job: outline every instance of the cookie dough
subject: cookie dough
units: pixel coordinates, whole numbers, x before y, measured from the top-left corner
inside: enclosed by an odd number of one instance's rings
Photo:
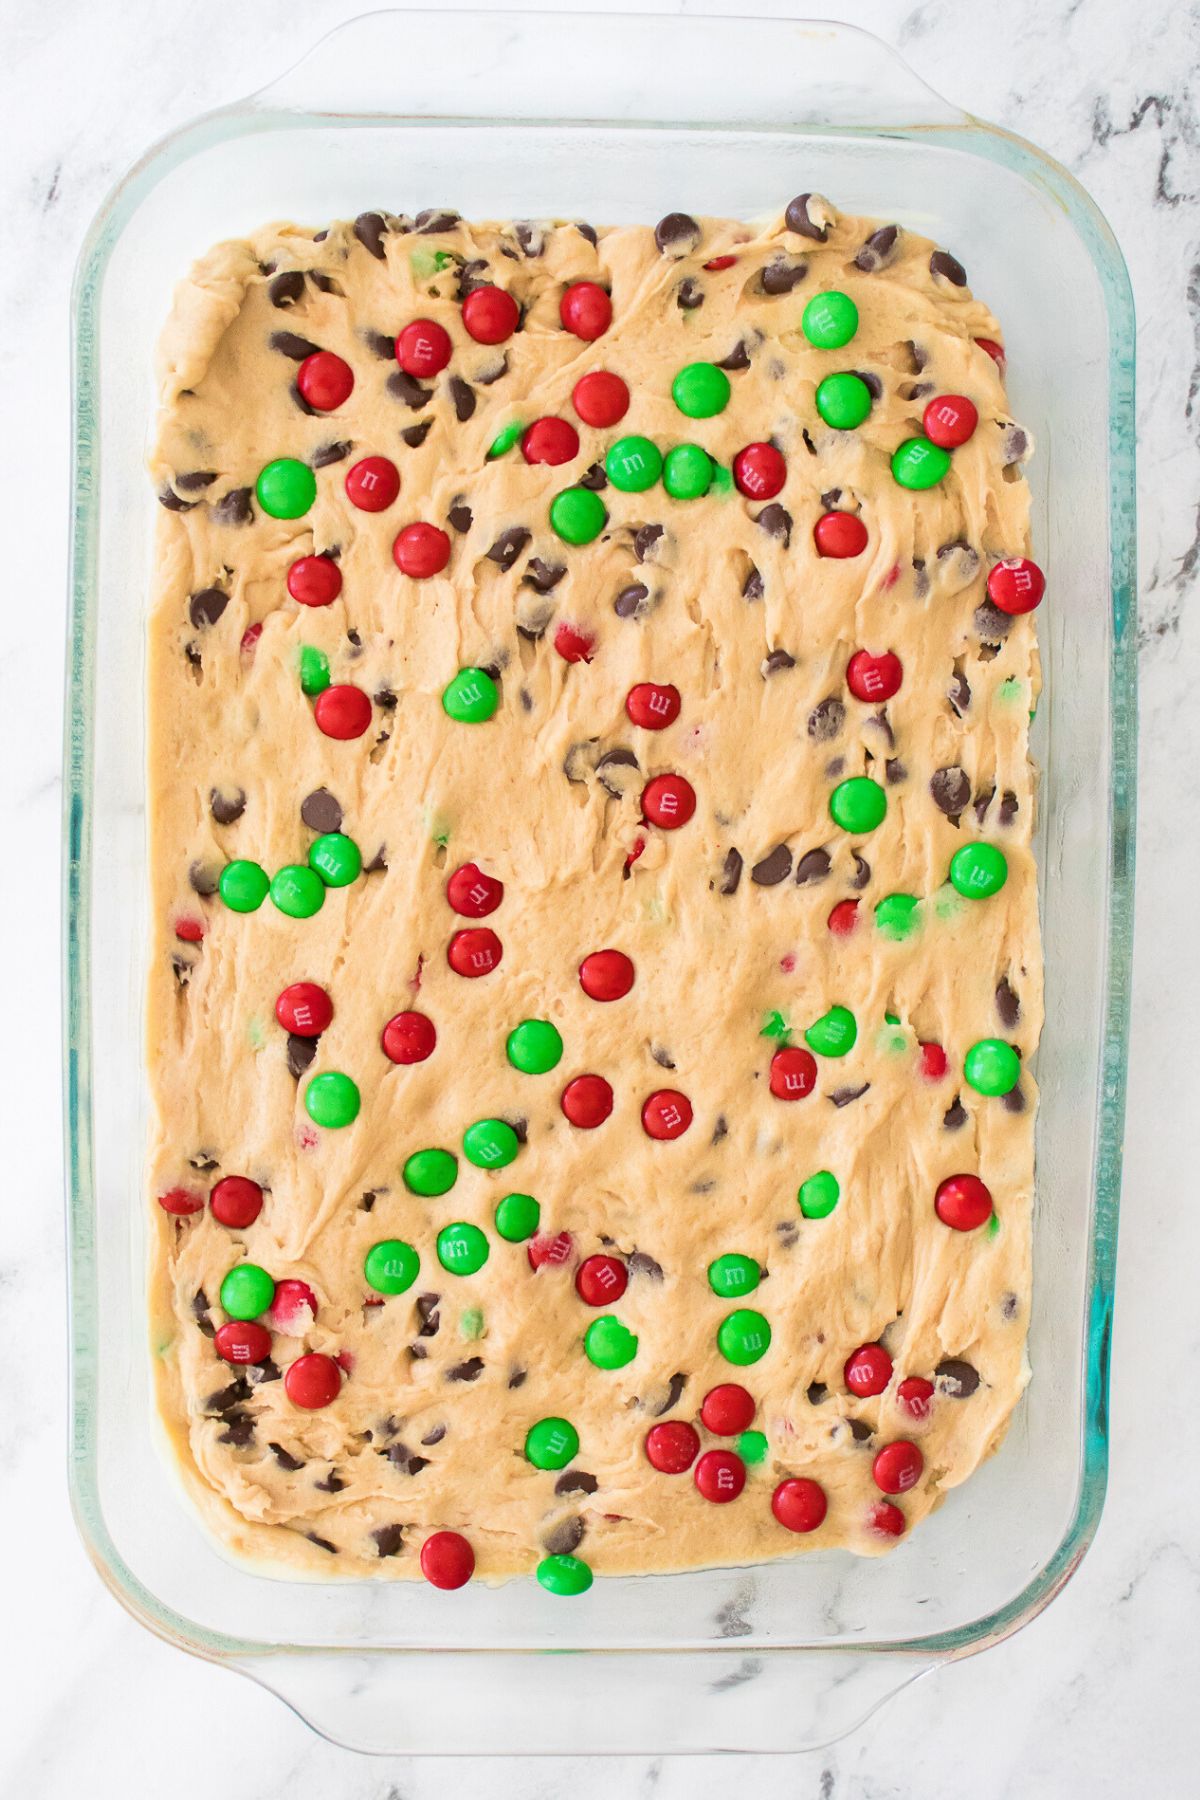
[[[318,231],[280,224],[209,252],[180,287],[161,345],[161,416],[150,468],[162,508],[148,654],[154,939],[149,986],[153,1342],[160,1408],[189,1490],[224,1545],[259,1562],[313,1575],[497,1579],[536,1570],[550,1592],[579,1593],[597,1576],[757,1562],[817,1546],[873,1554],[895,1545],[997,1446],[1026,1380],[1036,1049],[1042,1007],[1028,730],[1039,687],[1023,432],[1005,402],[1000,328],[952,256],[904,228],[851,217],[806,194],[765,228],[674,213],[653,228],[370,214]]]

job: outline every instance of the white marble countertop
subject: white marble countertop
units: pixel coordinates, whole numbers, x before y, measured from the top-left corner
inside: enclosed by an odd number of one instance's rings
[[[5,957],[1,1050],[7,1176],[0,1228],[0,1532],[6,1641],[0,1793],[50,1799],[126,1800],[160,1792],[176,1800],[271,1800],[319,1794],[326,1800],[430,1800],[453,1781],[489,1800],[639,1795],[712,1800],[736,1780],[760,1794],[1045,1800],[1195,1793],[1200,1680],[1200,1446],[1189,1435],[1189,1394],[1200,1365],[1200,1219],[1189,1153],[1198,1061],[1189,1008],[1200,1000],[1200,965],[1187,921],[1200,879],[1200,798],[1196,785],[1200,715],[1186,697],[1200,676],[1197,575],[1200,564],[1200,127],[1195,81],[1196,9],[1174,0],[1012,0],[1001,9],[966,0],[865,0],[811,7],[876,29],[947,97],[1036,141],[1079,174],[1111,221],[1129,261],[1138,305],[1142,723],[1135,1025],[1114,1354],[1112,1472],[1105,1521],[1082,1571],[1044,1615],[1002,1647],[926,1678],[835,1749],[802,1761],[685,1759],[472,1764],[365,1760],[319,1741],[270,1694],[160,1643],[126,1618],[87,1566],[66,1502],[56,892],[60,839],[59,753],[68,476],[68,287],[80,236],[107,188],[148,143],[188,117],[256,87],[365,0],[212,0],[187,8],[152,0],[48,0],[6,10],[0,30],[0,113],[8,126],[0,189],[10,243],[0,277],[1,461],[3,470],[6,651],[0,726],[9,854],[0,889]],[[747,0],[746,12],[787,14],[804,8]],[[677,11],[739,10],[731,0]]]

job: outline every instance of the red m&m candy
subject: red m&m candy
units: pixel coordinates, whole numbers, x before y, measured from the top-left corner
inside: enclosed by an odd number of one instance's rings
[[[419,1561],[422,1573],[432,1586],[445,1590],[453,1590],[461,1587],[469,1581],[475,1569],[475,1556],[469,1541],[459,1533],[443,1530],[432,1534],[422,1545]]]
[[[319,729],[328,737],[340,740],[349,740],[362,736],[371,723],[372,705],[369,694],[351,684],[337,684],[327,688],[318,695],[314,704],[314,717]]]
[[[554,647],[559,656],[568,663],[590,662],[595,651],[595,638],[579,627],[564,621],[557,625],[554,638]]]
[[[445,532],[430,522],[416,521],[403,528],[393,542],[393,559],[400,570],[412,579],[426,579],[441,572],[447,565],[450,555],[450,540]]]
[[[872,1466],[873,1479],[883,1493],[897,1494],[909,1491],[919,1479],[924,1467],[924,1457],[916,1445],[906,1440],[898,1440],[883,1447],[875,1456]]]
[[[847,684],[855,697],[865,702],[880,703],[892,698],[900,689],[903,678],[903,667],[899,658],[890,650],[875,656],[865,650],[859,650],[850,659],[847,669]]]
[[[275,1009],[277,1021],[285,1030],[294,1035],[310,1038],[317,1037],[327,1028],[333,1017],[333,1003],[325,989],[313,982],[301,981],[289,985],[278,996]]]
[[[676,721],[681,711],[681,695],[674,685],[645,682],[637,684],[629,690],[625,702],[627,714],[633,724],[649,730],[662,730]]]
[[[393,1063],[400,1065],[411,1065],[427,1060],[436,1046],[437,1036],[434,1024],[426,1015],[415,1011],[406,1011],[398,1014],[388,1021],[382,1032],[381,1041],[384,1052]]]
[[[683,1421],[671,1421],[654,1425],[646,1435],[644,1446],[647,1459],[658,1472],[666,1474],[681,1474],[692,1466],[700,1450],[700,1438],[693,1426]]]
[[[933,1082],[940,1081],[947,1073],[948,1061],[945,1050],[941,1045],[931,1042],[922,1042],[920,1046],[921,1058],[921,1073],[925,1079]]]
[[[204,937],[204,925],[200,919],[189,917],[185,917],[175,920],[173,928],[175,936],[182,941],[195,943],[202,942]]]
[[[771,1506],[775,1519],[788,1530],[798,1533],[808,1533],[817,1529],[825,1519],[827,1511],[827,1500],[824,1490],[817,1482],[808,1478],[796,1477],[787,1479],[778,1484],[772,1496]]]
[[[607,1080],[597,1074],[584,1074],[572,1079],[563,1090],[560,1099],[561,1110],[570,1123],[581,1129],[596,1129],[611,1115],[614,1101],[613,1090]]]
[[[740,492],[754,500],[765,500],[773,497],[781,491],[786,480],[787,468],[783,455],[771,443],[755,442],[744,447],[734,459],[733,468],[734,479]]]
[[[302,556],[289,566],[286,581],[288,592],[300,605],[319,607],[332,603],[342,591],[343,579],[337,563],[328,554]]]
[[[721,272],[735,265],[739,259],[734,255],[727,254],[712,258],[703,264],[703,268],[709,272]]]
[[[937,395],[927,403],[923,415],[924,434],[934,444],[946,449],[954,449],[967,443],[978,426],[978,412],[972,401],[963,395]]]
[[[734,1436],[749,1428],[754,1417],[756,1406],[753,1396],[740,1384],[724,1383],[708,1391],[702,1404],[700,1416],[705,1428],[717,1436]]]
[[[258,1364],[264,1362],[271,1353],[272,1339],[269,1330],[257,1322],[231,1320],[219,1327],[213,1336],[214,1347],[221,1358],[232,1364]]]
[[[545,1266],[560,1267],[570,1260],[574,1247],[573,1238],[569,1232],[564,1231],[554,1235],[539,1232],[527,1244],[527,1258],[532,1269],[536,1272]]]
[[[296,1278],[286,1278],[276,1284],[275,1293],[268,1314],[271,1325],[277,1331],[287,1336],[300,1337],[308,1331],[316,1320],[318,1305],[315,1293],[308,1283]]]
[[[449,878],[446,889],[448,902],[456,913],[471,918],[481,918],[489,915],[499,907],[504,897],[504,884],[496,878],[485,873],[472,861],[456,869]]]
[[[1006,354],[1002,346],[995,341],[984,337],[980,337],[973,340],[995,363],[1002,376],[1006,368]]]
[[[596,283],[582,280],[567,287],[560,302],[560,319],[564,328],[584,341],[594,341],[607,330],[612,318],[612,305],[610,295]]]
[[[1039,566],[1029,558],[1017,557],[1002,560],[993,567],[987,579],[987,593],[994,605],[1007,614],[1017,616],[1030,612],[1040,604],[1045,590],[1045,577]]]
[[[203,1195],[181,1187],[175,1187],[164,1192],[158,1196],[158,1203],[163,1210],[172,1216],[180,1217],[193,1215],[203,1210],[205,1202]]]
[[[503,955],[503,948],[500,939],[490,928],[475,928],[457,931],[448,945],[447,960],[456,973],[468,978],[478,978],[488,974],[498,967]]]
[[[264,1196],[260,1185],[245,1176],[231,1175],[223,1178],[214,1185],[210,1195],[210,1208],[214,1218],[221,1224],[234,1229],[246,1229],[256,1221],[262,1209]]]
[[[578,415],[585,424],[602,429],[613,427],[624,417],[630,402],[629,390],[622,378],[611,372],[601,370],[588,373],[577,382],[572,394],[572,403]]]
[[[686,1132],[693,1120],[693,1109],[687,1096],[676,1090],[665,1089],[653,1092],[644,1102],[641,1113],[643,1128],[648,1136],[659,1141],[675,1140]]]
[[[353,465],[345,477],[345,491],[352,504],[360,510],[372,513],[384,511],[394,502],[400,491],[400,476],[395,464],[385,457],[373,455],[364,458]]]
[[[678,829],[692,819],[696,806],[696,795],[690,783],[684,778],[674,773],[655,776],[644,788],[641,797],[642,812],[646,820],[664,830]]]
[[[577,1272],[575,1282],[577,1292],[586,1305],[596,1307],[613,1304],[623,1295],[627,1287],[628,1277],[626,1266],[620,1259],[609,1255],[597,1254],[585,1259]]]
[[[817,1076],[817,1065],[814,1057],[808,1050],[797,1047],[785,1047],[776,1051],[772,1058],[769,1081],[770,1091],[775,1097],[787,1101],[796,1101],[808,1095],[815,1087]]]
[[[832,934],[839,937],[847,937],[854,931],[857,921],[858,901],[854,899],[847,899],[835,904],[828,917],[827,926]]]
[[[859,515],[848,512],[828,511],[818,520],[814,528],[814,540],[819,553],[823,558],[846,559],[857,557],[867,548],[868,530]]]
[[[332,1357],[317,1353],[310,1353],[301,1356],[289,1365],[283,1378],[287,1396],[293,1404],[307,1410],[317,1410],[331,1403],[340,1392],[341,1374],[337,1363]]]
[[[300,364],[297,374],[297,386],[301,395],[308,405],[319,413],[334,410],[348,399],[354,387],[354,373],[349,364],[340,357],[330,351],[318,351],[305,358]]]
[[[907,1377],[898,1384],[896,1392],[897,1403],[914,1421],[926,1420],[930,1413],[935,1390],[932,1382],[920,1377]]]
[[[903,1534],[905,1523],[903,1511],[890,1502],[884,1501],[875,1503],[870,1509],[867,1516],[868,1528],[880,1535],[888,1537],[897,1537]]]
[[[559,417],[547,416],[534,421],[526,430],[521,439],[521,451],[525,461],[530,464],[560,465],[573,459],[579,453],[580,443],[577,431],[569,422]]]
[[[406,325],[397,337],[395,351],[397,362],[406,373],[417,378],[430,378],[446,367],[450,360],[452,347],[449,335],[439,323],[420,317]]]
[[[844,1377],[846,1384],[854,1394],[861,1398],[874,1396],[883,1392],[887,1387],[893,1372],[892,1359],[881,1344],[872,1343],[861,1346],[851,1354],[844,1365]]]
[[[588,954],[580,965],[579,972],[580,983],[585,993],[592,999],[603,1002],[614,1001],[627,995],[634,984],[635,974],[634,964],[628,956],[617,950],[607,949]]]
[[[469,335],[477,342],[492,345],[506,341],[517,328],[520,316],[518,305],[512,295],[497,286],[483,285],[474,289],[466,296],[462,308],[463,324]]]
[[[942,1222],[956,1231],[969,1232],[985,1224],[992,1215],[993,1203],[990,1191],[979,1177],[967,1172],[947,1177],[938,1186],[935,1197],[935,1211]]]
[[[711,1450],[704,1453],[695,1466],[694,1481],[697,1489],[705,1499],[715,1503],[728,1503],[737,1498],[744,1489],[746,1477],[745,1465],[740,1457],[731,1451]]]

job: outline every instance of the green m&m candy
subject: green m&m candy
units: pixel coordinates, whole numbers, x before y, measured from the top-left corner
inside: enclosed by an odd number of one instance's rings
[[[245,1262],[230,1268],[222,1282],[219,1295],[220,1305],[230,1318],[245,1321],[257,1318],[271,1306],[275,1292],[275,1282],[265,1269],[256,1264]]]
[[[881,935],[893,941],[900,941],[910,936],[919,924],[918,908],[920,903],[916,896],[898,893],[886,896],[875,906],[875,921]]]
[[[503,1120],[492,1118],[476,1121],[464,1132],[463,1151],[468,1160],[476,1166],[487,1168],[499,1168],[511,1163],[517,1156],[520,1146],[520,1141],[514,1128]]]
[[[341,1072],[329,1071],[318,1075],[309,1082],[305,1092],[305,1108],[315,1123],[330,1129],[342,1128],[352,1123],[359,1113],[361,1100],[357,1086],[349,1076]]]
[[[442,1266],[450,1273],[463,1276],[477,1272],[486,1262],[490,1253],[486,1234],[475,1225],[459,1221],[444,1227],[437,1236],[437,1254]]]
[[[837,785],[830,795],[829,804],[830,815],[838,826],[849,832],[860,835],[873,831],[881,824],[886,815],[888,805],[886,793],[882,786],[866,775],[848,778]]]
[[[811,1049],[819,1055],[834,1058],[846,1055],[853,1047],[857,1038],[857,1025],[853,1013],[844,1006],[834,1005],[804,1032],[805,1040]]]
[[[353,883],[361,873],[362,865],[361,853],[352,839],[338,831],[320,835],[309,848],[308,863],[327,887],[341,887]]]
[[[679,499],[698,498],[707,492],[714,479],[715,465],[703,447],[693,444],[683,444],[675,447],[667,453],[663,466],[663,484],[669,496]]]
[[[957,892],[967,898],[980,899],[993,895],[1004,886],[1008,873],[1007,859],[1002,851],[988,843],[969,843],[962,846],[953,856],[950,866],[950,879]]]
[[[523,434],[524,426],[520,421],[511,421],[500,430],[487,451],[487,460],[493,460],[507,453]]]
[[[485,669],[467,667],[459,670],[443,690],[442,705],[447,715],[458,722],[478,723],[487,721],[495,714],[499,701],[499,693],[495,682]]]
[[[377,1292],[392,1295],[403,1293],[413,1284],[419,1271],[420,1263],[418,1252],[409,1243],[396,1239],[378,1241],[369,1250],[364,1262],[364,1275],[369,1286]]]
[[[629,435],[616,440],[608,450],[605,460],[605,470],[609,479],[618,490],[626,492],[642,492],[654,485],[660,477],[663,469],[663,458],[656,445],[645,436]]]
[[[729,402],[731,387],[727,374],[715,364],[708,362],[695,362],[687,365],[678,372],[672,384],[672,396],[677,407],[686,416],[694,418],[709,418],[721,412]]]
[[[804,1218],[819,1219],[827,1217],[837,1206],[840,1196],[840,1185],[836,1177],[828,1170],[820,1170],[801,1183],[798,1193],[798,1202]]]
[[[851,430],[862,424],[871,411],[871,394],[865,382],[857,375],[850,372],[839,372],[825,378],[817,387],[815,401],[818,413],[824,422],[832,428],[840,430]]]
[[[801,322],[804,335],[812,345],[819,348],[830,349],[842,347],[854,337],[859,325],[858,309],[850,297],[838,290],[815,294],[806,305]]]
[[[951,459],[949,452],[924,437],[914,437],[903,442],[893,455],[891,465],[893,477],[899,485],[911,490],[923,490],[933,487],[943,479],[950,469]]]
[[[636,1357],[639,1341],[636,1335],[614,1315],[605,1315],[593,1321],[585,1334],[584,1347],[587,1357],[596,1367],[606,1370],[614,1370],[625,1366]]]
[[[557,1029],[549,1020],[525,1019],[509,1033],[506,1043],[507,1057],[512,1066],[525,1073],[540,1074],[552,1070],[561,1059],[563,1052],[563,1041]]]
[[[330,662],[324,652],[313,646],[305,645],[300,648],[299,665],[300,685],[304,694],[312,699],[321,693],[331,684]]]
[[[539,1584],[550,1593],[557,1596],[572,1597],[586,1592],[593,1583],[593,1572],[586,1563],[571,1554],[553,1554],[545,1557],[537,1566],[536,1574]]]
[[[587,544],[598,537],[607,523],[607,512],[598,494],[587,488],[577,486],[561,491],[552,502],[549,515],[551,527],[562,540],[573,545]]]
[[[760,1464],[765,1460],[768,1450],[768,1440],[763,1432],[756,1430],[747,1430],[739,1435],[735,1441],[736,1450],[746,1464],[752,1466]]]
[[[575,1427],[567,1420],[557,1416],[549,1416],[537,1421],[529,1430],[525,1438],[524,1452],[526,1459],[537,1468],[545,1470],[561,1470],[572,1460],[579,1450],[580,1440]]]
[[[495,1208],[494,1219],[497,1232],[506,1241],[515,1243],[525,1241],[535,1233],[540,1222],[540,1204],[530,1195],[513,1193],[504,1197]]]
[[[725,1318],[718,1329],[717,1343],[720,1353],[731,1363],[743,1366],[755,1363],[765,1354],[770,1345],[772,1336],[770,1324],[761,1313],[748,1309],[738,1309]]]
[[[714,1293],[724,1298],[734,1297],[754,1291],[759,1284],[761,1277],[761,1267],[754,1258],[740,1253],[726,1253],[715,1259],[708,1267],[709,1285]]]
[[[1017,1085],[1021,1070],[1021,1061],[1014,1048],[1002,1040],[989,1038],[978,1041],[970,1047],[964,1060],[964,1075],[970,1086],[982,1095],[999,1096],[1007,1094]]]
[[[261,471],[256,482],[256,495],[263,510],[273,518],[294,519],[307,512],[316,498],[317,485],[314,473],[307,465],[293,458],[280,458],[269,463]]]
[[[457,1158],[450,1152],[441,1148],[425,1148],[411,1154],[403,1165],[403,1179],[410,1192],[426,1197],[442,1196],[454,1186],[457,1176]]]
[[[271,886],[270,880],[263,868],[253,861],[237,859],[228,863],[222,871],[218,881],[220,897],[227,907],[239,913],[247,913],[257,910],[266,898]]]
[[[323,906],[325,891],[324,884],[315,870],[303,865],[286,865],[273,876],[270,885],[270,898],[278,910],[291,917],[304,918],[313,916]]]

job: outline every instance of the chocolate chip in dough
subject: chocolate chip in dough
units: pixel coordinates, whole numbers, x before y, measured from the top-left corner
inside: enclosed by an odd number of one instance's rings
[[[658,1404],[652,1405],[648,1404],[647,1409],[652,1416],[660,1417],[674,1410],[678,1405],[688,1379],[685,1373],[677,1371],[669,1379],[665,1398]]]
[[[341,297],[343,292],[333,277],[320,270],[310,269],[307,273],[308,278],[319,291]]]
[[[447,521],[455,532],[462,535],[470,530],[473,522],[473,515],[471,507],[461,500],[457,500],[451,506],[447,515]]]
[[[509,1390],[515,1390],[521,1388],[524,1384],[527,1378],[527,1371],[523,1369],[514,1369],[509,1376],[507,1384]]]
[[[970,801],[970,781],[965,771],[959,765],[948,765],[936,770],[930,779],[929,788],[932,797],[938,809],[955,823]]]
[[[582,1470],[568,1469],[557,1478],[554,1489],[555,1495],[560,1496],[579,1492],[589,1494],[595,1494],[598,1488],[598,1479],[592,1474]]]
[[[249,487],[231,489],[211,507],[211,515],[214,523],[226,526],[241,526],[253,522],[254,514],[251,497],[252,491]]]
[[[446,1379],[455,1382],[473,1382],[482,1374],[485,1365],[483,1359],[479,1357],[473,1357],[448,1369],[446,1373]]]
[[[792,853],[786,843],[781,843],[751,867],[751,880],[761,886],[773,886],[782,883],[790,875],[792,867]]]
[[[836,1089],[828,1096],[835,1108],[841,1109],[852,1103],[863,1096],[872,1085],[868,1082],[857,1087],[847,1086]]]
[[[845,721],[845,707],[842,701],[834,695],[821,700],[809,715],[807,726],[808,735],[817,742],[828,742],[837,738],[842,731]]]
[[[215,1327],[209,1315],[210,1303],[204,1289],[199,1287],[192,1299],[191,1308],[193,1317],[202,1334],[211,1339],[215,1334]]]
[[[655,242],[661,254],[677,257],[685,256],[697,250],[701,236],[700,226],[694,218],[682,212],[673,212],[663,217],[655,227]]]
[[[943,1117],[943,1128],[950,1131],[955,1131],[960,1129],[967,1123],[968,1115],[960,1099],[957,1095]]]
[[[741,593],[743,598],[749,602],[754,602],[762,599],[764,595],[764,585],[763,578],[758,568],[751,564],[743,582]]]
[[[654,1258],[639,1250],[635,1250],[627,1257],[627,1268],[629,1275],[643,1277],[657,1283],[661,1283],[665,1277],[662,1267]]]
[[[326,1477],[314,1481],[313,1486],[319,1490],[335,1494],[344,1490],[348,1485],[347,1481],[339,1474],[336,1469],[332,1469]]]
[[[743,870],[744,860],[740,852],[732,846],[726,854],[723,865],[719,892],[726,896],[734,894],[737,890]]]
[[[278,1465],[287,1472],[297,1472],[306,1466],[304,1461],[296,1457],[283,1446],[275,1441],[270,1441],[268,1446]]]
[[[418,233],[426,235],[449,231],[461,224],[461,215],[453,209],[445,208],[429,208],[418,212],[415,219],[415,227]]]
[[[508,373],[509,365],[507,353],[502,353],[498,359],[476,373],[475,380],[480,385],[489,386],[495,383]]]
[[[852,856],[855,867],[855,871],[850,881],[851,888],[857,891],[862,891],[869,884],[871,877],[871,866],[859,852],[853,851]]]
[[[930,271],[933,275],[943,277],[959,288],[967,285],[966,271],[958,260],[949,253],[939,249],[931,254],[929,262]]]
[[[216,867],[197,859],[189,865],[188,876],[189,884],[199,896],[208,897],[216,893],[219,885],[219,872]]]
[[[993,601],[985,600],[976,608],[973,618],[973,629],[982,638],[993,644],[1003,642],[1007,637],[1012,626],[1012,618],[994,605]]]
[[[184,492],[200,492],[213,484],[219,478],[216,471],[200,470],[177,474],[173,478],[174,487]]]
[[[773,297],[789,294],[806,279],[808,272],[807,262],[778,256],[763,268],[761,276],[762,291],[766,294]]]
[[[269,343],[271,348],[292,360],[300,362],[319,352],[321,347],[303,336],[286,330],[279,330],[270,334]]]
[[[188,607],[189,620],[194,628],[201,629],[211,627],[219,621],[229,602],[229,595],[219,588],[209,587],[193,593],[190,597]]]
[[[664,528],[661,524],[649,523],[638,528],[634,534],[633,545],[636,558],[639,563],[644,563],[651,557],[651,553],[664,535]]]
[[[428,418],[414,425],[403,429],[400,434],[401,438],[405,445],[411,448],[419,448],[424,442],[433,426],[433,418]]]
[[[1020,1005],[1019,998],[1007,976],[1003,976],[995,989],[995,1004],[998,1015],[1004,1027],[1011,1029],[1016,1026],[1020,1018]]]
[[[788,229],[794,233],[814,241],[824,243],[828,238],[829,224],[821,219],[820,214],[827,209],[827,203],[817,194],[805,192],[790,200],[785,212],[785,223]]]
[[[977,822],[981,827],[984,823],[987,813],[995,796],[995,785],[982,787],[977,793],[974,800],[973,807]]]
[[[761,672],[764,678],[795,667],[796,659],[783,649],[776,649],[767,656],[761,665]]]
[[[848,1419],[846,1422],[855,1443],[860,1444],[868,1443],[873,1435],[873,1429],[867,1421],[858,1419]]]
[[[275,275],[268,284],[268,297],[272,305],[278,308],[286,308],[303,298],[305,290],[304,275],[302,271],[294,270]]]
[[[400,1553],[403,1548],[403,1526],[397,1523],[390,1523],[372,1530],[370,1535],[375,1544],[380,1558],[390,1557]]]
[[[597,777],[608,793],[618,799],[640,784],[640,772],[637,757],[632,751],[624,747],[618,747],[604,753],[596,763]],[[621,770],[629,772],[622,775]]]
[[[789,511],[777,502],[772,502],[762,509],[758,515],[755,522],[772,537],[782,542],[785,548],[789,547],[793,522],[793,518]]]
[[[888,785],[898,785],[907,779],[907,767],[899,758],[888,758],[885,762],[885,778]]]
[[[300,813],[303,823],[320,834],[335,833],[340,831],[343,820],[343,811],[337,799],[328,789],[321,787],[309,793],[301,803]]]
[[[386,385],[387,393],[415,412],[425,406],[432,397],[432,389],[426,387],[414,377],[402,369],[397,368],[389,375]]]
[[[1011,1114],[1023,1114],[1027,1108],[1027,1101],[1024,1093],[1019,1083],[1002,1096],[1002,1107]]]
[[[255,1428],[254,1419],[249,1415],[231,1415],[227,1419],[226,1429],[218,1435],[217,1442],[239,1448],[246,1448],[253,1442]]]
[[[583,1520],[577,1516],[571,1516],[550,1529],[543,1538],[543,1547],[548,1555],[570,1555],[577,1549],[583,1539],[585,1531]]]
[[[594,492],[604,491],[608,484],[607,477],[603,465],[599,462],[595,462],[578,477],[578,485]]]
[[[730,352],[717,362],[716,366],[727,372],[739,372],[749,368],[751,361],[748,347],[744,338],[740,338]]]
[[[683,311],[697,310],[704,304],[704,291],[700,283],[696,278],[688,276],[680,282],[676,292],[676,304]]]
[[[645,584],[635,583],[627,586],[620,591],[613,602],[613,609],[617,616],[624,618],[638,617],[644,609],[644,602],[648,599],[649,591]]]
[[[800,858],[796,868],[795,881],[797,886],[813,885],[824,881],[829,876],[831,869],[831,859],[829,853],[821,847],[808,851]]]
[[[314,470],[329,466],[346,459],[351,453],[353,446],[351,441],[328,441],[316,447],[310,456],[310,465]]]
[[[858,369],[852,371],[864,385],[867,389],[873,402],[879,401],[883,395],[883,384],[879,376],[872,371]]]
[[[326,1538],[313,1531],[307,1531],[302,1535],[317,1547],[330,1554],[338,1554],[337,1546]]]
[[[895,257],[899,235],[899,228],[892,224],[881,227],[873,233],[860,248],[854,259],[855,266],[864,272],[875,273],[887,266]]]
[[[1019,806],[1016,794],[1010,790],[1005,790],[1002,795],[998,815],[998,822],[1001,827],[1006,827],[1011,825],[1019,810]]]
[[[225,790],[215,787],[210,790],[209,801],[212,817],[219,824],[225,826],[231,825],[241,818],[245,810],[247,799],[246,792],[239,787]]]
[[[184,512],[191,509],[199,503],[195,501],[185,501],[169,487],[159,490],[158,497],[159,502],[167,511],[178,512]]]
[[[947,690],[947,697],[954,712],[961,718],[971,703],[971,689],[966,674],[956,666]]]
[[[390,362],[394,360],[396,347],[396,335],[367,328],[363,334],[365,342],[374,355],[380,359]]]
[[[531,587],[537,592],[544,595],[550,593],[566,574],[566,565],[547,562],[540,558],[534,557],[529,559],[522,577],[522,583]]]
[[[383,261],[386,255],[383,241],[388,229],[386,221],[379,212],[364,212],[355,219],[353,227],[354,235],[361,245],[376,259]]]
[[[459,268],[456,281],[455,297],[461,304],[470,293],[481,287],[490,285],[488,265],[485,259],[472,259],[463,263]]]
[[[457,376],[452,376],[449,381],[449,391],[458,421],[463,424],[470,419],[476,410],[477,400],[474,391],[469,384]]]
[[[506,530],[499,535],[485,554],[494,563],[504,572],[509,571],[530,541],[531,534],[528,529],[522,526],[515,526]]]
[[[290,1073],[297,1079],[302,1076],[315,1058],[317,1046],[315,1040],[289,1033],[286,1046],[286,1062]]]
[[[828,1398],[829,1390],[826,1384],[819,1382],[814,1382],[806,1389],[806,1396],[809,1403],[815,1406],[821,1404]]]
[[[940,1361],[935,1370],[935,1380],[947,1395],[956,1399],[966,1398],[975,1393],[979,1386],[980,1378],[977,1370],[968,1362],[955,1358]]]
[[[1024,461],[1030,455],[1030,445],[1029,434],[1020,426],[1011,422],[1003,425],[1000,456],[1002,467],[1006,470]],[[183,485],[181,478],[177,478],[177,485]]]

